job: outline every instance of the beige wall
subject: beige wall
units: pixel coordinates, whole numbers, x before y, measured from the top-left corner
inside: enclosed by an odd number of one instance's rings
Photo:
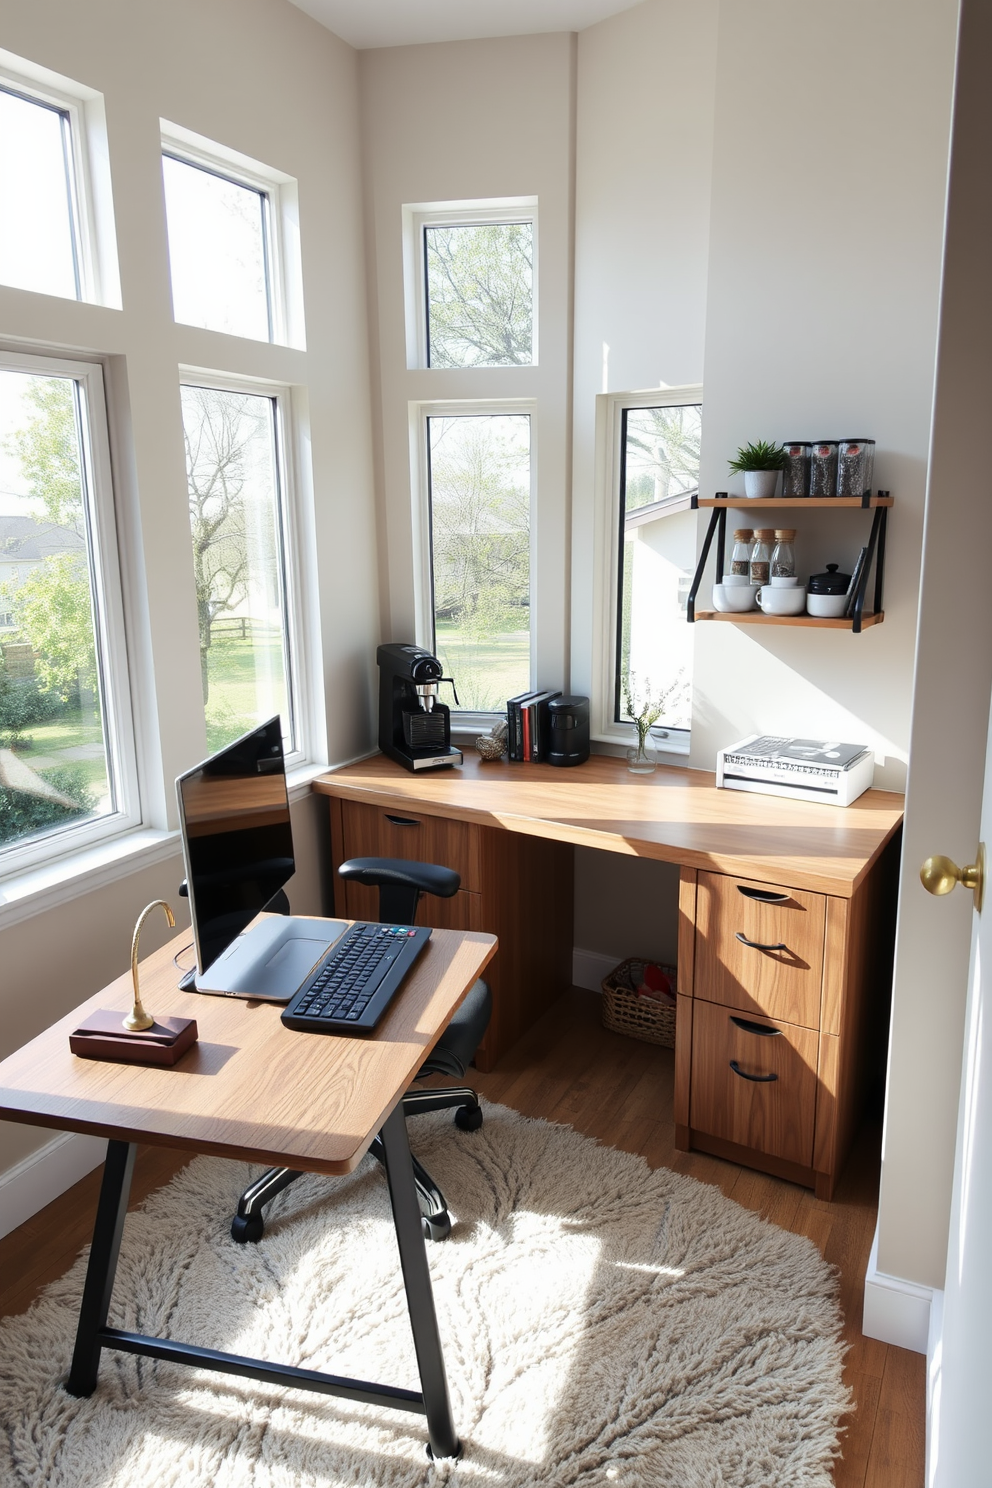
[[[313,498],[302,541],[315,712],[312,751],[316,760],[353,758],[372,738],[371,694],[378,609],[360,176],[357,54],[284,0],[171,0],[166,8],[141,0],[36,0],[31,6],[0,0],[0,40],[5,49],[104,93],[124,308],[117,310],[0,288],[0,337],[74,348],[107,357],[121,539],[136,578],[126,586],[129,656],[141,723],[139,748],[147,823],[161,829],[175,825],[173,777],[206,753],[178,389],[179,365],[280,380],[295,388],[305,416],[296,456]],[[306,351],[237,340],[172,323],[158,137],[162,117],[293,176],[298,181],[307,342]],[[0,899],[0,1043],[6,1053],[126,968],[135,913],[153,897],[175,898],[180,859],[175,857],[71,900],[61,908],[10,924]],[[301,869],[291,890],[295,909],[318,909],[321,903],[316,804],[301,802],[293,810]],[[0,1172],[36,1143],[36,1135],[0,1124]],[[142,940],[151,947],[160,930],[150,922]]]

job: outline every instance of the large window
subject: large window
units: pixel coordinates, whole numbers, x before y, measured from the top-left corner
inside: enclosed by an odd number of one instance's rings
[[[187,385],[181,388],[190,520],[200,648],[201,682],[209,748],[213,752],[275,713],[282,715],[287,756],[299,750],[294,667],[293,597],[288,593],[286,476],[279,397],[218,386]]]
[[[0,359],[0,658],[0,861],[6,868],[129,825],[136,811],[125,663],[101,370],[98,366],[8,355]]]
[[[81,298],[81,244],[79,229],[70,114],[68,108],[58,108],[0,83],[0,282],[14,287],[69,298]]]
[[[203,166],[167,153],[163,158],[174,316],[178,322],[258,340],[273,340],[272,290],[269,267],[270,255],[269,203],[266,192]]]
[[[637,704],[648,700],[661,706],[658,727],[687,732],[690,726],[692,653],[690,629],[686,621],[686,596],[695,564],[695,518],[689,499],[698,492],[701,423],[701,404],[625,408],[622,415],[619,519],[621,527],[618,585],[616,722],[631,718],[626,704],[632,696]]]
[[[430,506],[433,646],[448,675],[454,678],[462,711],[482,713],[503,711],[507,699],[531,686],[530,582],[531,432],[528,412],[473,413],[445,412],[426,416]]]

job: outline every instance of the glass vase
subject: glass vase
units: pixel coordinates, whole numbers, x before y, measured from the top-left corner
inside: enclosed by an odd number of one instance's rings
[[[646,774],[651,773],[656,769],[658,761],[656,748],[650,736],[643,737],[639,735],[635,743],[626,749],[627,767],[631,773],[640,774]]]

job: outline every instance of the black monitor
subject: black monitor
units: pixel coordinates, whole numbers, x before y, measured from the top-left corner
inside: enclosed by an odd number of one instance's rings
[[[177,779],[179,810],[198,972],[201,976],[292,877],[295,867],[280,718],[276,715]]]

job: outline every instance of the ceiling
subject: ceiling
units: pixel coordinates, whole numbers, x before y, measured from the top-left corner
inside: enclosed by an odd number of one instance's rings
[[[641,0],[293,0],[294,4],[357,49],[549,32],[577,31],[638,4]]]

